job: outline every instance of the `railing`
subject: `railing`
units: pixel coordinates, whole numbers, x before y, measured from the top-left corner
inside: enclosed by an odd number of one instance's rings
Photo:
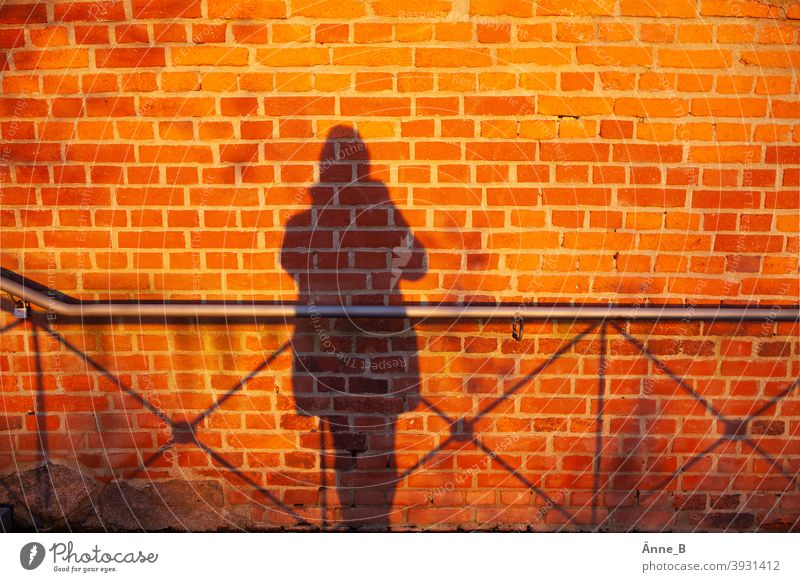
[[[522,304],[468,305],[406,303],[399,305],[312,305],[279,303],[185,302],[93,302],[70,299],[61,292],[38,290],[20,279],[16,279],[4,268],[0,274],[0,289],[15,298],[21,303],[35,305],[57,315],[84,318],[136,317],[182,318],[304,318],[314,317],[337,318],[477,319],[538,320],[572,319],[591,320],[621,319],[634,320],[660,320],[793,321],[800,320],[800,306],[770,307],[722,305],[708,306],[651,306],[633,305],[629,306],[584,304],[575,306]]]
[[[591,333],[599,335],[597,398],[592,498],[592,527],[600,527],[597,517],[601,490],[600,477],[603,443],[604,404],[607,397],[605,374],[610,333],[617,333],[642,356],[651,361],[660,373],[671,379],[681,391],[691,397],[722,427],[717,439],[659,482],[653,489],[658,491],[727,441],[739,441],[766,461],[775,473],[786,479],[787,487],[800,488],[800,480],[778,459],[764,449],[748,430],[750,424],[793,393],[800,385],[799,377],[742,417],[727,416],[615,320],[676,320],[800,321],[800,308],[793,306],[758,307],[717,305],[712,307],[562,306],[434,306],[423,305],[379,306],[312,306],[247,303],[134,303],[71,302],[61,293],[39,289],[10,272],[3,269],[0,288],[14,297],[19,310],[18,320],[0,329],[1,334],[30,319],[37,370],[41,370],[38,331],[46,333],[138,402],[167,425],[173,435],[171,440],[142,462],[134,474],[145,470],[160,457],[177,445],[194,445],[272,502],[271,509],[304,524],[308,521],[198,438],[202,422],[217,410],[223,409],[227,400],[244,388],[248,381],[269,368],[271,362],[290,347],[290,341],[284,344],[192,420],[174,420],[47,324],[44,317],[29,313],[29,303],[61,316],[87,318],[136,317],[250,317],[273,318],[309,317],[314,314],[324,317],[369,317],[513,319],[516,325],[525,319],[546,319],[595,320],[538,366],[470,416],[452,417],[427,398],[422,398],[423,405],[447,423],[450,434],[412,466],[397,475],[399,481],[421,469],[451,444],[467,441],[484,453],[567,520],[573,516],[523,473],[486,445],[474,430],[476,423],[514,395]],[[45,414],[43,399],[40,403],[38,414]],[[47,442],[46,435],[39,435],[44,448]],[[45,392],[40,377],[38,393]],[[326,527],[323,505],[322,527]]]

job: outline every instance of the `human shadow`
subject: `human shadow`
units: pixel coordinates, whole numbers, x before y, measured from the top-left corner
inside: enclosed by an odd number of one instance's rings
[[[316,442],[321,454],[323,526],[329,517],[339,528],[388,530],[398,478],[395,458],[397,417],[417,406],[420,397],[417,337],[408,319],[328,319],[312,314],[312,318],[296,320],[292,344],[294,355],[292,389],[298,415],[320,418]],[[385,184],[371,177],[370,157],[365,142],[350,128],[338,126],[329,131],[319,162],[319,181],[310,187],[311,206],[287,221],[281,253],[281,265],[296,280],[299,302],[312,306],[326,304],[355,305],[403,304],[400,281],[421,279],[426,270],[425,251],[414,236],[400,211],[393,204]],[[332,470],[338,505],[326,508],[328,468]]]

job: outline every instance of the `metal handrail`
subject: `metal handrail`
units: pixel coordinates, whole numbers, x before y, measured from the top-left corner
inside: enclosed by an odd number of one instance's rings
[[[614,319],[651,320],[800,321],[800,307],[793,305],[766,307],[715,305],[711,306],[573,305],[531,305],[527,304],[469,305],[407,303],[396,305],[343,305],[242,303],[174,302],[151,303],[136,301],[132,302],[64,301],[65,294],[55,291],[40,291],[24,283],[0,274],[0,289],[27,305],[35,305],[53,314],[66,317],[89,318],[133,317],[140,318],[253,318],[276,319],[311,318],[369,318],[454,319],[550,320],[569,319],[594,320]]]

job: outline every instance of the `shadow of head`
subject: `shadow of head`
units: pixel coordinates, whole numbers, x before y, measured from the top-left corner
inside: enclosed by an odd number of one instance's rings
[[[350,127],[340,125],[332,128],[329,132],[321,150],[319,162],[319,184],[348,184],[355,181],[370,181],[371,170],[370,155],[367,145],[357,131]]]
[[[292,217],[286,225],[280,263],[297,281],[301,298],[316,297],[321,303],[385,303],[388,295],[398,292],[401,280],[417,280],[425,274],[425,254],[401,211],[395,204],[386,185],[372,172],[369,148],[357,131],[345,125],[337,125],[329,131],[321,149],[317,182],[310,186],[311,205],[303,212]]]

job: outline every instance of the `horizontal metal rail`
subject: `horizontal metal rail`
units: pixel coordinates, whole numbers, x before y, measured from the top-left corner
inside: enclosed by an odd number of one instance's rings
[[[792,305],[763,307],[717,305],[713,306],[571,305],[530,305],[525,303],[489,305],[417,304],[407,303],[400,305],[347,305],[279,304],[236,302],[163,302],[159,303],[139,302],[64,301],[60,292],[39,290],[4,275],[0,275],[0,289],[24,303],[37,306],[55,315],[79,318],[250,318],[277,319],[310,318],[405,318],[418,320],[425,319],[462,319],[549,320],[567,319],[600,320],[608,319],[657,320],[800,321],[800,307]]]

